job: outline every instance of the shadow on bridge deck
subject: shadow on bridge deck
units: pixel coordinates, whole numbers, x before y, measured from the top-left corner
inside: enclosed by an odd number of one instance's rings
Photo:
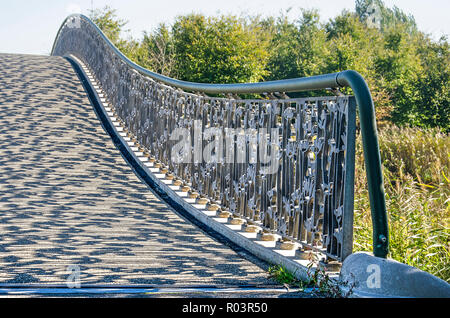
[[[65,284],[72,273],[67,271],[69,265],[79,265],[81,284],[105,284],[224,285],[260,285],[272,284],[262,268],[264,264],[255,265],[236,251],[209,236],[178,214],[157,197],[133,172],[102,127],[84,90],[69,62],[60,57],[0,54],[0,283],[40,283]]]

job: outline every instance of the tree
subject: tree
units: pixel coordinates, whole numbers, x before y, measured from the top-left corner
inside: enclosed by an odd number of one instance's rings
[[[135,40],[130,37],[127,39],[123,39],[120,34],[130,30],[124,30],[123,27],[129,22],[118,17],[115,10],[108,6],[103,7],[105,8],[91,10],[89,16],[92,21],[97,25],[111,42],[125,55],[132,60],[136,61],[139,55],[142,55],[139,42]]]
[[[441,127],[445,131],[450,132],[450,53],[449,45],[447,40],[444,36],[437,42],[432,41],[429,37],[423,36],[420,42],[420,46],[418,50],[423,71],[418,78],[414,88],[417,96],[415,102],[412,106],[410,111],[413,115],[410,122],[414,125],[425,127]]]
[[[271,54],[268,66],[271,72],[268,78],[272,80],[310,76],[320,74],[324,68],[325,56],[329,53],[325,44],[326,40],[326,35],[325,31],[320,23],[320,17],[317,10],[302,10],[302,15],[296,23],[290,22],[284,14],[278,18],[275,25],[275,33],[272,38],[271,43]]]
[[[176,78],[177,74],[175,67],[175,56],[173,38],[169,28],[164,24],[160,24],[156,30],[152,33],[144,32],[144,36],[142,41],[141,46],[144,51],[144,55],[137,59],[140,65],[160,74]]]
[[[415,96],[416,98],[415,84],[422,71],[420,59],[417,53],[417,37],[409,34],[405,27],[391,27],[385,31],[382,44],[378,53],[375,57],[374,63],[379,85],[386,89],[394,106],[391,116],[392,120],[399,124],[408,123],[412,109],[410,106],[416,103]]]
[[[122,32],[123,28],[128,22],[125,20],[118,18],[116,14],[116,10],[108,6],[103,7],[105,8],[90,10],[89,18],[97,25],[113,44],[121,43],[120,33]]]
[[[362,22],[361,22],[356,14],[344,10],[341,14],[330,20],[325,26],[328,41],[326,44],[330,53],[327,57],[326,66],[323,71],[327,73],[339,72],[350,69],[357,71],[366,79],[374,97],[374,101],[378,114],[381,108],[386,108],[390,103],[388,95],[379,84],[378,79],[379,78],[374,65],[374,61],[380,53],[380,48],[382,41],[382,37],[380,33],[377,29],[369,28]],[[345,93],[351,93],[347,89]]]
[[[193,14],[186,16],[178,17],[172,29],[176,58],[176,67],[181,79],[189,81],[215,83],[229,83],[256,82],[262,79],[267,73],[265,66],[268,58],[267,43],[257,36],[259,31],[257,26],[248,24],[244,19],[233,16],[224,16],[207,18],[202,15]]]
[[[415,20],[413,16],[405,14],[402,10],[395,6],[391,9],[386,7],[382,0],[355,0],[355,11],[359,18],[362,22],[367,23],[370,16],[372,12],[369,11],[376,7],[376,13],[379,14],[380,23],[379,25],[381,30],[384,31],[389,28],[401,26],[405,27],[409,33],[413,33],[417,31],[417,26]]]

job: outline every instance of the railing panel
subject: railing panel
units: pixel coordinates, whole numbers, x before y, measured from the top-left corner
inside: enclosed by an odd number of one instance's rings
[[[238,97],[215,97],[184,91],[153,79],[129,66],[105,40],[103,35],[86,18],[79,18],[76,24],[69,20],[62,26],[53,50],[54,55],[74,55],[88,66],[102,87],[107,99],[129,131],[150,156],[200,196],[209,199],[211,204],[217,204],[222,211],[230,211],[234,218],[242,218],[284,238],[300,243],[303,248],[317,250],[334,259],[343,260],[352,250],[354,152],[356,105],[354,98],[347,96],[336,96],[301,98],[255,99],[242,99]]]

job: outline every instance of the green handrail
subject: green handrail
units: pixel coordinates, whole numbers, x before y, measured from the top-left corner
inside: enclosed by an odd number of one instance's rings
[[[386,258],[389,248],[389,234],[387,213],[385,199],[381,161],[378,139],[375,115],[375,111],[370,91],[365,81],[361,75],[355,71],[345,71],[338,74],[337,81],[339,85],[351,87],[354,93],[358,107],[360,122],[364,155],[368,185],[373,231],[373,252],[375,256]]]

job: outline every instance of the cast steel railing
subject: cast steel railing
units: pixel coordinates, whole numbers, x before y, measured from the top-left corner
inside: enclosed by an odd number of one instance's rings
[[[212,206],[216,206],[219,213],[225,213],[250,225],[257,224],[267,231],[275,233],[300,244],[302,248],[317,250],[336,260],[342,261],[352,252],[355,130],[356,107],[358,107],[367,175],[374,233],[374,255],[385,258],[388,251],[388,230],[381,165],[373,103],[368,87],[358,72],[350,71],[303,78],[249,84],[205,84],[182,81],[156,74],[133,63],[116,48],[93,22],[83,15],[71,15],[62,24],[52,50],[52,55],[80,58],[88,66],[101,86],[111,107],[113,107],[127,129],[145,149],[149,157],[189,188],[191,197],[207,198]],[[355,96],[336,96],[301,98],[289,98],[285,93],[351,86]],[[268,94],[271,98],[245,99],[238,95],[238,94]]]

